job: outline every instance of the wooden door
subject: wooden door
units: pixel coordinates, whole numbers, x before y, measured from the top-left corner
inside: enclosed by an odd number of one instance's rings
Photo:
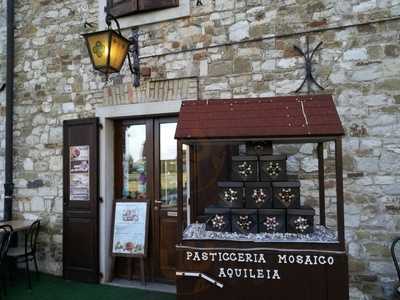
[[[64,206],[63,217],[63,275],[65,279],[96,283],[99,282],[99,250],[98,205],[99,201],[98,192],[98,134],[99,126],[98,119],[84,119],[82,120],[73,120],[65,121],[63,130],[64,142],[63,153],[64,179],[63,202]]]

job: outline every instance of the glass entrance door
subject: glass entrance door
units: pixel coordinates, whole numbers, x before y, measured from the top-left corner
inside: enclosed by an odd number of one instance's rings
[[[147,267],[147,275],[156,280],[173,282],[175,278],[176,252],[175,247],[177,239],[177,144],[174,138],[177,123],[175,118],[152,118],[154,119],[121,121],[116,125],[116,137],[115,150],[116,154],[115,167],[115,190],[116,198],[148,199],[151,208],[148,262]],[[124,263],[120,262],[120,268],[124,269]],[[185,181],[187,183],[185,171]]]

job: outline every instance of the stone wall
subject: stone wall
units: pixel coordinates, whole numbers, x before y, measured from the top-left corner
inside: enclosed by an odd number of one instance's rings
[[[346,214],[347,239],[350,256],[351,299],[389,299],[396,276],[389,254],[389,244],[400,228],[400,119],[400,63],[399,28],[400,2],[396,0],[309,0],[202,0],[203,6],[196,7],[197,1],[192,0],[192,17],[141,27],[141,44],[142,66],[151,69],[151,79],[155,80],[194,76],[199,78],[200,98],[243,98],[292,94],[301,82],[304,75],[302,58],[293,49],[294,44],[305,47],[305,33],[309,33],[312,47],[323,40],[322,50],[316,54],[314,71],[317,79],[329,93],[333,93],[347,134],[344,143]],[[62,120],[93,116],[96,106],[103,105],[103,99],[118,89],[117,82],[129,83],[131,76],[123,76],[106,90],[103,77],[93,72],[81,35],[84,21],[97,23],[97,0],[37,1],[20,0],[16,4],[17,15],[16,46],[15,154],[16,214],[26,216],[37,215],[42,217],[45,225],[41,240],[40,266],[43,271],[59,275],[62,270]],[[307,145],[300,148],[292,146],[284,148],[292,155],[289,166],[294,170],[300,170],[303,179],[304,201],[314,204],[316,197],[315,173],[316,169],[315,149]],[[327,194],[331,205],[335,204],[334,181],[329,180]],[[331,150],[329,146],[326,150],[328,172],[332,169]],[[373,24],[356,25],[376,20],[384,20]]]

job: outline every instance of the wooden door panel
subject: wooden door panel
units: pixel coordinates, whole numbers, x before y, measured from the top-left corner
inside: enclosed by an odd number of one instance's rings
[[[63,168],[64,172],[63,183],[63,202],[64,206],[63,215],[63,273],[64,279],[98,283],[100,278],[99,267],[99,239],[98,218],[99,214],[98,207],[99,203],[98,190],[98,135],[99,126],[98,119],[94,118],[90,119],[85,119],[64,121],[63,134],[64,139],[63,156]],[[81,174],[83,178],[87,178],[89,194],[87,199],[72,200],[70,193],[71,178],[70,165],[71,159],[70,146],[89,146],[88,151],[89,155],[88,160],[89,169]]]
[[[97,262],[93,261],[96,256],[96,250],[91,246],[87,247],[87,242],[95,239],[96,230],[95,226],[90,219],[84,219],[77,217],[73,217],[67,216],[66,223],[66,227],[64,227],[65,235],[64,242],[68,245],[69,255],[65,258],[67,258],[67,263],[69,267],[81,269],[85,269],[90,272],[92,266]],[[84,226],[86,230],[82,230],[82,226]],[[90,257],[93,259],[86,259]]]
[[[176,248],[175,248],[177,241],[177,219],[173,217],[161,217],[160,224],[160,264],[161,274],[169,280],[173,281],[175,280],[176,260]]]

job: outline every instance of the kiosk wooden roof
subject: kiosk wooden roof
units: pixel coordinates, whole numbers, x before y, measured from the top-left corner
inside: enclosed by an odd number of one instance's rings
[[[317,138],[341,136],[345,134],[333,100],[332,95],[317,95],[315,96],[292,96],[268,98],[246,99],[184,101],[182,104],[175,138],[188,141],[207,139],[255,139],[308,138],[313,139]]]
[[[345,251],[344,216],[343,186],[342,137],[345,133],[331,95],[310,95],[308,96],[290,96],[269,98],[214,100],[184,101],[182,104],[175,136],[178,142],[178,241],[182,244],[183,218],[183,184],[182,179],[183,169],[182,160],[183,156],[182,144],[192,145],[197,143],[210,142],[238,143],[257,140],[270,141],[276,144],[289,143],[317,143],[320,225],[326,225],[325,196],[324,142],[333,141],[335,146],[336,196],[337,224],[338,244],[314,244],[312,248],[322,250]],[[310,245],[299,243],[295,245],[285,245],[274,244],[274,247],[299,248],[308,249]],[[226,243],[221,241],[220,245]]]

